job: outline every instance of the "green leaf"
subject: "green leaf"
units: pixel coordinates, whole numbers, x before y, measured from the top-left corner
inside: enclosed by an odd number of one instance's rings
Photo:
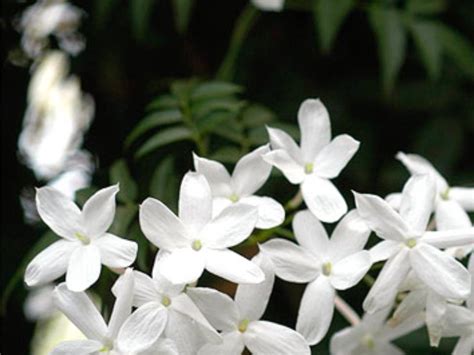
[[[213,81],[200,84],[194,90],[191,95],[191,99],[194,101],[204,100],[214,98],[218,98],[237,94],[243,91],[242,87],[231,83],[219,81]]]
[[[257,104],[252,104],[243,109],[241,121],[244,126],[249,128],[258,127],[273,121],[276,117],[274,113],[267,108],[261,105]]]
[[[138,188],[130,173],[125,160],[121,159],[113,164],[110,169],[110,183],[113,184],[120,183],[120,191],[118,195],[118,199],[123,202],[132,202],[137,200],[138,194]]]
[[[172,143],[184,140],[191,140],[193,136],[192,137],[192,132],[189,128],[182,126],[173,127],[161,130],[161,131],[154,135],[143,144],[140,149],[136,152],[135,157],[139,158],[152,151],[157,149],[157,148],[165,146]]]
[[[135,217],[138,210],[137,206],[129,204],[128,205],[124,205],[116,207],[116,212],[115,216],[114,221],[110,229],[110,232],[121,237],[124,237],[128,235],[128,230]]]
[[[117,7],[118,3],[118,0],[101,0],[99,1],[95,1],[94,4],[95,5],[94,10],[94,14],[93,12],[95,22],[99,27],[103,27],[107,22],[114,7]]]
[[[175,22],[177,30],[180,34],[184,34],[187,30],[192,12],[192,9],[194,4],[194,0],[173,0],[173,4],[175,17]]]
[[[150,181],[149,191],[151,196],[157,198],[168,206],[176,204],[176,197],[178,186],[178,181],[175,173],[174,164],[174,156],[169,156],[162,160],[155,170]]]
[[[171,84],[171,92],[174,96],[178,98],[180,104],[187,103],[188,103],[190,97],[193,90],[197,83],[197,81],[192,79],[190,80],[180,80],[176,81]]]
[[[153,8],[155,0],[134,0],[129,2],[130,6],[131,6],[130,11],[132,30],[133,34],[137,40],[144,40],[146,36],[148,29]]]
[[[460,70],[470,78],[470,80],[474,80],[474,46],[470,43],[468,39],[456,31],[440,23],[437,23],[439,39],[443,48],[444,53],[455,63]]]
[[[400,13],[396,9],[388,8],[384,8],[377,6],[373,6],[369,8],[369,19],[377,40],[379,58],[381,66],[383,86],[386,94],[390,93],[393,88],[397,77],[405,58],[406,44],[406,34]]]
[[[409,0],[406,7],[407,11],[411,13],[425,15],[429,15],[439,13],[446,9],[446,0]]]
[[[242,131],[242,127],[239,124],[236,119],[232,118],[227,121],[225,125],[219,125],[213,128],[213,133],[235,143],[241,144],[245,141],[245,137]]]
[[[179,101],[175,96],[171,95],[163,95],[155,99],[149,104],[148,105],[146,109],[149,111],[152,110],[179,109]]]
[[[58,240],[58,236],[57,236],[51,231],[47,231],[49,232],[44,233],[23,258],[19,266],[13,275],[8,282],[2,293],[2,311],[3,315],[6,312],[8,301],[11,295],[14,290],[23,279],[24,273],[29,262],[38,254],[54,242]]]
[[[354,7],[355,4],[353,0],[317,0],[313,2],[313,11],[316,25],[319,35],[321,48],[324,52],[328,52],[331,48],[338,32],[344,20]]]
[[[411,22],[410,28],[414,39],[415,44],[418,49],[420,56],[429,76],[433,80],[437,80],[440,76],[442,60],[442,48],[438,34],[438,28],[436,24],[428,21]]]
[[[214,111],[219,111],[232,112],[236,113],[240,111],[246,104],[246,102],[235,98],[218,98],[199,102],[193,105],[191,109],[193,116],[199,119],[209,114]]]
[[[221,126],[219,125],[226,124],[231,120],[236,117],[236,113],[232,112],[222,111],[216,111],[212,112],[201,118],[196,122],[196,127],[200,134],[205,134],[214,131],[216,127]]]
[[[239,160],[241,156],[241,152],[239,148],[231,146],[227,146],[216,150],[212,155],[211,153],[210,159],[219,161],[225,163],[230,163],[234,164],[235,163]]]
[[[176,109],[171,110],[161,111],[155,112],[150,114],[144,118],[139,122],[128,136],[125,141],[125,145],[128,146],[135,140],[140,136],[149,130],[153,128],[158,126],[170,124],[177,123],[182,121],[182,116],[180,111]]]

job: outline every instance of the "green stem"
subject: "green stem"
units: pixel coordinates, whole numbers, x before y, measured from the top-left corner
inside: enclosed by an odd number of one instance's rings
[[[256,21],[259,15],[259,11],[249,2],[241,13],[234,28],[228,50],[224,59],[216,75],[219,80],[232,81],[235,73],[235,64],[244,41],[253,25]]]

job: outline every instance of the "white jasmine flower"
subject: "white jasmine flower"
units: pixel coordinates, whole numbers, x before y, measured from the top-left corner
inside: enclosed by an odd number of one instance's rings
[[[213,289],[201,288],[188,288],[188,293],[212,324],[222,332],[223,343],[218,345],[209,344],[202,347],[198,354],[203,355],[223,354],[230,355],[240,355],[246,346],[252,354],[259,355],[310,354],[310,349],[304,338],[297,332],[287,327],[272,322],[260,320],[266,308],[273,287],[274,279],[271,262],[265,259],[261,253],[252,260],[265,271],[265,279],[261,284],[243,285],[238,285],[234,301],[228,296]]]
[[[37,189],[36,201],[39,214],[43,221],[58,235],[63,238],[45,249],[32,260],[27,267],[25,274],[25,281],[29,287],[46,283],[54,280],[66,273],[66,284],[71,291],[83,291],[96,282],[99,277],[102,263],[111,268],[123,268],[132,264],[136,258],[137,250],[137,243],[116,236],[106,232],[112,223],[115,215],[115,196],[119,190],[118,185],[99,190],[85,203],[82,212],[74,202],[50,186]]]
[[[35,70],[29,87],[28,104],[24,119],[23,129],[20,135],[18,143],[20,153],[28,165],[39,179],[52,179],[65,170],[69,160],[74,159],[78,155],[84,133],[88,128],[93,116],[94,108],[92,99],[81,92],[79,80],[74,77],[65,78],[67,64],[64,55],[57,52],[53,52],[44,58]]]
[[[68,3],[61,0],[41,0],[36,3],[25,10],[18,24],[18,30],[23,32],[21,42],[24,52],[31,58],[35,58],[39,56],[49,44],[49,36],[54,35],[57,39],[61,49],[73,55],[77,54],[83,49],[85,44],[82,36],[76,32],[80,22],[83,12],[78,8]]]
[[[428,160],[418,155],[399,152],[396,157],[405,165],[412,175],[429,174],[436,180],[436,195],[434,207],[436,226],[437,230],[448,230],[462,228],[470,228],[472,224],[467,212],[474,212],[474,188],[460,187],[451,187],[444,178],[434,167]],[[474,243],[467,246],[452,248],[448,251],[455,256],[461,258],[470,253],[474,247]],[[388,200],[394,208],[398,208],[400,202],[399,194],[391,194]]]
[[[55,314],[56,310],[52,298],[52,293],[54,289],[54,284],[50,284],[35,288],[30,290],[24,304],[24,313],[27,319],[31,321],[45,320],[51,317]]]
[[[211,188],[213,199],[213,216],[218,215],[224,209],[232,204],[236,205],[241,203],[258,207],[258,219],[256,227],[263,229],[272,228],[282,223],[285,216],[285,212],[281,204],[271,198],[258,196],[254,195],[263,185],[270,175],[272,166],[262,159],[262,155],[270,151],[269,146],[265,145],[242,157],[237,163],[231,176],[226,169],[221,163],[203,158],[194,155],[194,165],[197,172],[205,176]]]
[[[329,239],[323,225],[308,211],[297,212],[293,221],[293,229],[299,246],[289,241],[281,239],[274,239],[261,245],[262,252],[269,257],[274,265],[277,276],[289,282],[308,283],[301,302],[296,326],[296,330],[304,336],[310,345],[318,343],[326,334],[330,325],[333,315],[336,290],[344,290],[352,287],[359,282],[369,269],[372,263],[368,251],[362,250],[369,236],[370,231],[358,215],[357,211],[353,210],[344,217],[335,229],[331,239]]]
[[[262,157],[269,163],[280,169],[287,179],[293,184],[300,184],[303,197],[306,204],[312,213],[323,222],[334,222],[340,219],[347,211],[346,202],[338,190],[330,180],[337,177],[358,149],[360,143],[348,135],[342,135],[335,137],[331,142],[331,130],[328,112],[320,100],[308,99],[301,104],[298,113],[298,119],[301,135],[301,142],[299,147],[289,135],[280,129],[268,128],[271,144],[273,150]]]
[[[199,278],[205,269],[214,274],[237,283],[257,283],[262,281],[264,276],[261,270],[251,262],[238,254],[228,249],[244,241],[251,233],[256,223],[258,216],[256,207],[244,204],[231,205],[212,219],[212,196],[210,187],[204,176],[200,174],[189,172],[184,177],[181,184],[179,200],[179,218],[163,204],[158,200],[151,198],[146,199],[140,207],[140,222],[141,228],[147,239],[160,248],[153,270],[154,277],[160,273],[173,283],[182,284],[194,282]]]
[[[372,261],[388,259],[377,279],[364,302],[364,308],[367,312],[372,313],[387,306],[391,305],[400,285],[411,269],[417,277],[440,296],[449,299],[466,299],[470,292],[470,279],[468,271],[458,262],[454,258],[438,249],[453,246],[465,245],[474,242],[474,228],[434,232],[425,232],[433,206],[436,190],[435,182],[430,175],[416,175],[411,177],[405,185],[402,194],[399,214],[385,201],[379,197],[374,195],[354,193],[358,212],[368,225],[383,241],[371,249]]]
[[[285,0],[252,0],[253,5],[261,10],[266,11],[282,11],[283,9]]]
[[[412,314],[411,317],[396,326],[392,326],[385,321],[391,309],[392,308],[388,307],[371,314],[364,314],[361,322],[356,325],[346,328],[334,334],[331,339],[330,346],[330,354],[339,355],[401,355],[405,353],[390,342],[423,326],[423,319],[422,314]]]
[[[155,343],[162,333],[168,338],[173,340],[178,350],[180,355],[194,354],[199,347],[208,342],[218,343],[223,340],[202,314],[193,302],[184,291],[185,285],[173,285],[161,276],[151,278],[143,273],[135,271],[135,285],[133,303],[138,308],[125,322],[119,333],[119,338],[118,342],[119,348],[127,352],[143,351]],[[122,286],[120,280],[113,289],[115,294]]]

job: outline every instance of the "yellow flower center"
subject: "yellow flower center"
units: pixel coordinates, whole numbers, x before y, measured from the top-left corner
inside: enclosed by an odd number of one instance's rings
[[[192,249],[196,251],[198,251],[202,248],[202,244],[200,240],[194,240],[192,243]]]
[[[84,244],[86,245],[90,244],[90,238],[83,234],[79,232],[77,232],[74,234],[76,238]]]
[[[239,323],[238,328],[239,332],[244,333],[247,329],[249,324],[249,320],[248,319],[244,319]]]
[[[364,335],[364,336],[361,341],[363,345],[365,345],[367,348],[372,349],[375,347],[375,343],[373,338],[372,335],[368,334]]]
[[[239,201],[239,197],[238,195],[234,193],[235,194],[230,195],[229,198],[232,203],[235,203]]]
[[[312,163],[306,163],[305,166],[305,173],[307,174],[311,174],[313,172],[314,168],[314,164]]]
[[[412,248],[416,246],[417,242],[415,238],[411,238],[407,240],[406,239],[405,244],[410,248]]]
[[[328,276],[331,274],[332,270],[332,266],[331,262],[325,262],[322,267],[322,271],[323,275]]]
[[[167,307],[171,305],[171,300],[168,296],[164,295],[166,296],[163,296],[161,301],[162,305],[165,305],[163,306]]]
[[[440,193],[440,195],[441,199],[446,200],[450,199],[449,198],[449,190],[451,189],[447,188],[446,190]]]

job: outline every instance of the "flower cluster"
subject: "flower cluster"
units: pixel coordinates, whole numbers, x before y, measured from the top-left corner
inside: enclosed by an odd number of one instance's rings
[[[471,256],[468,269],[453,256],[463,257],[471,253],[474,240],[474,230],[466,212],[473,209],[473,189],[449,187],[445,180],[421,157],[401,154],[397,155],[412,173],[400,194],[391,195],[385,200],[378,196],[354,192],[356,209],[348,211],[346,202],[331,180],[337,177],[358,149],[360,143],[346,134],[331,139],[330,119],[326,109],[320,100],[308,99],[303,102],[297,114],[302,138],[299,146],[285,131],[268,127],[270,144],[258,148],[240,159],[231,175],[221,163],[194,155],[194,172],[188,172],[181,181],[177,215],[159,200],[148,198],[139,206],[140,227],[147,240],[158,248],[151,276],[131,268],[137,254],[137,243],[107,232],[114,219],[118,184],[98,191],[80,209],[72,200],[49,185],[37,190],[36,203],[40,217],[61,239],[48,247],[35,257],[26,269],[25,281],[30,287],[46,284],[66,274],[65,282],[58,285],[53,292],[54,303],[83,333],[87,339],[60,343],[52,354],[241,354],[245,347],[253,354],[310,354],[310,347],[320,342],[327,334],[336,307],[352,325],[332,335],[330,352],[336,354],[400,354],[401,350],[390,342],[426,324],[432,345],[436,347],[441,337],[460,336],[455,354],[468,354],[473,350],[474,338],[473,288],[474,262]],[[261,320],[271,296],[275,276],[289,282],[307,284],[302,297],[294,330],[270,321]],[[272,165],[280,170],[290,183],[300,185],[301,193],[286,211],[274,198],[255,195],[270,176]],[[111,291],[116,298],[114,307],[106,322],[86,291],[99,279],[102,264],[120,274]],[[361,320],[337,293],[359,284],[374,263],[385,262],[363,305],[365,312]],[[233,298],[215,289],[198,286],[204,270],[239,285]],[[259,240],[254,228],[269,230],[269,234],[292,221],[294,240],[279,238]],[[260,251],[251,261],[231,249],[250,238],[256,239]],[[368,250],[364,250],[372,231],[382,240]],[[330,238],[323,223],[338,222]],[[309,209],[294,212],[303,199]]]

